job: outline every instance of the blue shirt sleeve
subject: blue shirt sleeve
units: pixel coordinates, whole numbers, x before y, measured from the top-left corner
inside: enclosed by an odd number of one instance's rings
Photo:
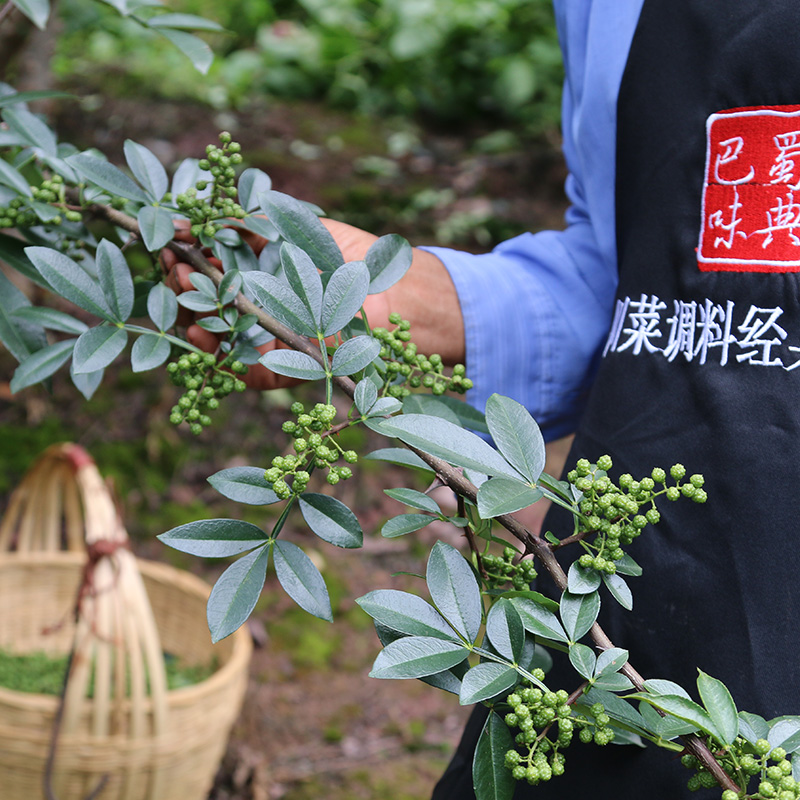
[[[564,153],[570,173],[566,186],[571,205],[566,216],[566,230],[524,234],[503,243],[486,255],[475,255],[444,248],[425,248],[442,259],[455,285],[465,320],[467,374],[475,384],[467,399],[481,410],[491,393],[498,392],[518,400],[530,410],[548,440],[568,434],[576,429],[609,326],[617,280],[614,209],[616,99],[630,44],[643,0],[562,0],[556,3],[556,14],[565,62],[565,79],[562,120]]]

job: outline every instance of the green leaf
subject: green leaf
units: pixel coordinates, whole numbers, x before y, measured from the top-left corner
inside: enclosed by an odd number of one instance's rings
[[[377,400],[368,413],[366,417],[373,418],[382,417],[393,414],[401,409],[403,405],[398,399],[391,397],[382,397]]]
[[[510,660],[514,663],[519,663],[523,652],[525,641],[525,630],[519,614],[513,604],[507,598],[499,598],[491,608],[487,617],[486,628],[486,633],[490,642],[498,654]]]
[[[334,376],[345,376],[352,375],[361,371],[377,357],[381,348],[380,342],[369,335],[360,335],[346,341],[335,350],[331,364],[331,371]]]
[[[357,382],[354,393],[354,400],[356,408],[361,415],[366,415],[378,399],[378,393],[375,385],[369,378],[365,378]]]
[[[381,529],[381,535],[385,538],[396,538],[414,532],[423,528],[434,521],[436,518],[426,514],[402,514],[388,520]]]
[[[175,237],[175,227],[171,213],[164,208],[147,205],[142,207],[138,213],[137,220],[144,246],[150,252],[157,252]]]
[[[305,251],[317,267],[324,272],[332,272],[340,267],[344,261],[340,249],[331,235],[316,215],[305,204],[290,196],[273,190],[258,194],[259,204],[267,217],[285,239]]]
[[[615,574],[611,575],[607,574],[602,574],[603,581],[612,595],[623,608],[630,611],[633,607],[633,595],[627,583],[619,575]]]
[[[568,638],[558,618],[548,609],[530,599],[515,597],[511,601],[518,612],[526,630],[538,636],[562,642],[567,642]]]
[[[250,505],[267,505],[276,503],[279,499],[272,489],[271,484],[266,481],[263,468],[246,466],[224,469],[207,478],[210,485],[222,495],[232,500]]]
[[[697,729],[713,737],[718,743],[722,744],[722,736],[716,728],[709,715],[702,707],[690,700],[678,695],[654,695],[637,693],[630,696],[634,699],[644,700],[659,709],[677,718],[690,723]]]
[[[27,247],[24,252],[40,273],[56,293],[88,312],[108,320],[112,320],[112,315],[99,286],[92,280],[82,268],[71,259],[55,250],[45,247]]]
[[[241,290],[243,285],[243,279],[240,271],[235,270],[225,273],[217,289],[218,296],[221,302],[225,305],[234,301]]]
[[[468,652],[461,643],[436,637],[420,636],[409,636],[397,640],[389,644],[379,653],[369,674],[371,677],[383,679],[399,679],[418,678],[439,673],[452,668],[463,661],[468,657]]]
[[[468,642],[474,642],[481,625],[483,607],[479,587],[471,566],[456,549],[439,540],[431,550],[428,561],[426,579],[432,600],[439,611]]]
[[[323,288],[319,272],[310,258],[303,250],[289,242],[285,242],[281,245],[280,256],[285,276],[292,290],[306,308],[316,333],[321,329],[321,323]]]
[[[335,334],[347,325],[361,308],[366,298],[369,284],[369,273],[365,263],[360,261],[353,261],[341,266],[331,275],[324,292],[322,308],[322,323],[323,333],[326,337]]]
[[[238,180],[237,191],[238,189],[238,202],[248,213],[260,207],[258,197],[261,193],[268,192],[272,186],[271,178],[261,170],[254,168],[248,168],[242,172]]]
[[[691,700],[689,693],[681,686],[671,681],[662,679],[649,679],[644,682],[644,687],[650,694],[661,695],[675,695],[683,697],[688,700]]]
[[[749,743],[754,744],[760,739],[767,739],[770,729],[768,724],[762,716],[743,711],[739,713],[739,734],[745,738]]]
[[[528,507],[541,499],[543,495],[540,490],[518,480],[502,477],[498,477],[485,481],[479,488],[477,497],[478,511],[481,518],[488,519],[505,514],[509,514]]]
[[[47,289],[51,288],[41,274],[35,269],[27,256],[25,255],[26,243],[14,237],[3,234],[0,234],[0,258],[20,273],[36,284]]]
[[[230,331],[230,325],[222,319],[218,317],[207,317],[197,320],[196,324],[206,330],[216,333],[224,333]]]
[[[512,667],[502,664],[493,662],[487,662],[476,665],[463,676],[459,699],[460,705],[469,705],[490,699],[506,692],[517,683],[518,677],[516,670]]]
[[[317,338],[317,326],[311,314],[302,302],[286,283],[272,275],[262,272],[248,272],[243,275],[245,284],[252,293],[259,304],[272,316],[299,334],[313,338]]]
[[[224,29],[220,24],[216,22],[197,15],[184,13],[164,13],[149,18],[147,21],[148,26],[155,28],[167,27],[168,28],[182,28],[194,30],[217,31],[223,31]]]
[[[141,372],[156,368],[162,364],[169,358],[171,351],[170,343],[163,335],[153,334],[142,334],[134,341],[131,352],[131,364],[133,372]]]
[[[149,290],[147,301],[147,308],[149,317],[160,331],[164,331],[174,326],[178,313],[178,301],[174,292],[163,283],[157,283]]]
[[[505,753],[517,747],[505,721],[496,713],[490,712],[476,746],[472,767],[472,779],[476,800],[511,800],[517,782],[509,769],[505,765]]]
[[[255,607],[264,584],[269,556],[269,547],[265,545],[242,557],[226,569],[213,587],[207,606],[207,620],[212,640],[215,643],[231,634],[245,622]]]
[[[583,568],[576,560],[570,567],[568,573],[568,589],[571,594],[588,594],[597,590],[602,582],[601,576],[599,572],[590,568],[589,569]]]
[[[23,320],[51,331],[58,331],[62,333],[70,333],[79,334],[89,330],[89,326],[84,322],[63,311],[59,311],[54,308],[46,308],[42,306],[20,306],[11,312],[11,295],[4,282],[9,280],[0,272],[0,282],[3,302],[0,306],[0,320],[4,314],[10,311],[9,317],[13,317],[14,321]],[[9,282],[11,289],[17,289],[13,285]]]
[[[560,615],[566,631],[572,642],[576,641],[586,634],[597,618],[600,608],[600,595],[596,592],[590,594],[574,595],[567,591],[562,594],[560,605]]]
[[[488,434],[489,430],[483,414],[459,398],[447,396],[435,396],[427,394],[412,394],[403,402],[407,413],[415,413],[442,417],[472,431]]]
[[[23,108],[8,108],[3,112],[2,117],[13,131],[25,138],[35,148],[48,156],[57,157],[57,141],[55,133],[37,116]],[[30,190],[28,186],[25,194],[29,196]]]
[[[208,519],[184,524],[157,536],[161,542],[179,551],[205,558],[221,558],[237,555],[265,544],[268,540],[267,535],[257,526],[247,522],[229,519]]]
[[[697,687],[703,703],[715,727],[722,737],[721,744],[728,745],[733,743],[738,735],[739,725],[738,711],[728,689],[721,681],[706,674],[702,670],[698,670]]]
[[[85,332],[76,340],[73,356],[73,372],[78,373],[91,373],[107,367],[122,351],[127,343],[128,333],[123,329],[109,325],[101,324]]]
[[[380,448],[364,456],[365,459],[381,461],[431,472],[432,470],[418,455],[405,448]]]
[[[639,577],[642,573],[642,567],[632,558],[627,554],[622,558],[615,562],[616,568],[616,573],[633,577]]]
[[[104,370],[100,370],[89,373],[75,373],[74,368],[74,364],[71,364],[70,377],[75,386],[85,399],[90,400],[102,381]]]
[[[596,658],[594,652],[590,647],[580,644],[572,644],[569,648],[569,660],[578,673],[583,677],[588,680],[593,677],[596,664]]]
[[[50,7],[49,0],[12,0],[13,4],[39,28],[44,30],[50,13]]]
[[[404,442],[456,465],[491,475],[503,475],[515,478],[520,477],[492,447],[476,435],[440,418],[425,415],[405,414],[404,415],[380,422],[380,431],[386,435],[395,437]]]
[[[782,747],[788,753],[792,753],[800,749],[800,718],[796,717],[790,717],[788,718],[782,718],[777,721],[772,721],[769,733],[767,739],[772,748]]]
[[[597,658],[596,675],[600,676],[618,672],[627,663],[629,655],[628,651],[621,648],[611,648],[601,652]]]
[[[46,99],[75,99],[76,95],[56,90],[31,90],[33,91],[15,92],[0,97],[0,108],[20,103],[24,103]]]
[[[98,278],[105,300],[115,319],[120,322],[125,322],[131,314],[134,301],[134,287],[130,269],[122,252],[117,246],[108,240],[103,239],[97,249],[96,259]]]
[[[347,506],[335,498],[327,495],[314,493],[302,493],[299,498],[299,504],[302,515],[312,532],[325,541],[338,547],[345,548],[360,548],[363,543],[363,533],[357,518]]]
[[[531,484],[535,484],[541,476],[545,462],[545,448],[543,438],[538,426],[524,406],[510,398],[497,394],[492,394],[486,402],[486,421],[495,444],[511,465],[515,467]]]
[[[26,197],[30,197],[30,187],[27,181],[16,169],[0,158],[0,184],[10,187]]]
[[[247,229],[262,236],[271,243],[280,238],[280,234],[276,227],[268,220],[262,216],[257,216],[249,215],[242,220],[243,226]]]
[[[207,74],[213,60],[213,52],[207,43],[196,36],[181,31],[168,28],[160,28],[150,25],[166,38],[189,58],[196,70],[203,75]]]
[[[71,356],[76,340],[70,339],[50,345],[38,350],[28,357],[18,366],[10,383],[11,392],[16,393],[27,387],[45,380],[58,370]]]
[[[312,615],[327,621],[332,621],[332,611],[326,585],[322,576],[317,568],[301,548],[287,541],[276,540],[274,544],[274,563],[279,582],[286,592],[299,606]]]
[[[602,704],[611,718],[624,724],[642,731],[648,731],[648,726],[641,714],[627,701],[610,692],[593,687],[584,697],[584,702],[589,706],[598,702]]]
[[[614,692],[628,691],[634,688],[632,682],[625,676],[619,673],[612,673],[595,679],[594,685],[599,688]]]
[[[152,201],[160,201],[168,191],[169,183],[166,171],[157,157],[147,148],[131,140],[126,140],[124,144],[124,152],[127,164],[133,174],[146,191]]]
[[[216,301],[210,299],[202,293],[198,291],[188,291],[180,294],[177,298],[177,302],[181,306],[200,313],[210,312],[214,312],[218,310]]]
[[[671,740],[681,735],[694,732],[695,728],[692,724],[675,718],[670,716],[663,716],[656,711],[652,706],[644,702],[639,702],[639,710],[647,728],[654,734],[667,740]]]
[[[325,378],[326,374],[325,370],[317,361],[307,354],[287,349],[269,351],[258,360],[261,364],[276,373],[290,377],[306,380],[314,380]]]
[[[376,294],[384,292],[402,278],[408,270],[412,262],[413,252],[410,244],[403,238],[396,234],[389,234],[378,239],[371,245],[365,257],[365,262],[368,268],[370,278],[368,294]]]
[[[384,493],[390,497],[411,507],[429,512],[433,514],[439,514],[441,511],[439,504],[432,498],[428,495],[412,489],[404,488],[399,488],[395,489],[385,489]]]
[[[67,163],[76,170],[84,178],[112,194],[140,203],[148,203],[147,196],[137,184],[120,170],[110,163],[88,153],[79,153],[66,159]]]
[[[457,639],[452,629],[444,618],[428,603],[424,599],[408,593],[396,590],[374,590],[355,601],[370,617],[380,624],[391,629],[410,636],[421,636],[453,641]]]
[[[64,313],[31,306],[26,296],[0,271],[0,328],[0,340],[18,361],[22,361],[33,353],[47,345],[47,339],[43,327],[51,327],[46,323],[55,321],[56,326],[50,329],[63,330],[59,325],[62,318],[66,318],[74,328],[83,324]],[[83,331],[67,331],[79,333]]]

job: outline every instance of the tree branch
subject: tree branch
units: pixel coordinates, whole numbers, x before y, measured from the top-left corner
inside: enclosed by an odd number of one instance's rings
[[[537,556],[560,591],[567,589],[567,577],[548,542],[529,531],[511,515],[500,515],[494,519],[525,546],[526,552]],[[310,356],[323,365],[322,355],[318,347],[309,340],[295,333],[240,294],[234,302],[238,310],[256,316],[260,325],[290,347]],[[461,470],[413,446],[406,445],[434,471],[438,478],[458,496],[477,504],[477,487],[465,478]],[[724,771],[704,741],[695,735],[681,736],[688,751],[695,755],[723,788],[739,792],[739,787]],[[224,274],[208,261],[197,246],[173,241],[166,246],[184,261],[208,277],[218,286]],[[140,237],[137,221],[124,213],[103,205],[95,205],[90,208],[91,212]],[[611,649],[615,646],[599,624],[595,622],[588,633],[599,650]],[[621,670],[639,691],[644,691],[644,678],[628,663]],[[356,384],[348,377],[333,377],[334,381],[352,400]]]

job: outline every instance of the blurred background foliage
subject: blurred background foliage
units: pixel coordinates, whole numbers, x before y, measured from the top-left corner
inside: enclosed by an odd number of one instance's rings
[[[53,64],[57,77],[81,76],[102,92],[198,100],[218,109],[241,110],[266,98],[321,100],[333,107],[374,114],[408,115],[431,124],[450,126],[488,118],[494,123],[519,125],[536,134],[556,127],[559,115],[562,69],[550,0],[274,0],[169,0],[169,10],[202,15],[221,24],[227,32],[206,37],[217,55],[208,77],[199,76],[184,57],[160,37],[143,33],[142,28],[106,6],[86,0],[61,0],[62,32],[58,40]]]

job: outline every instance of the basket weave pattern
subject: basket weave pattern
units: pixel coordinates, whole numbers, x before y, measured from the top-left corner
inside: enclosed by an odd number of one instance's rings
[[[206,797],[243,699],[251,650],[250,638],[244,630],[213,646],[204,621],[209,587],[198,578],[169,566],[135,559],[109,492],[91,459],[76,445],[59,445],[48,450],[16,490],[0,528],[0,549],[15,551],[0,554],[0,647],[16,652],[73,653],[51,784],[58,800],[82,800],[107,776],[100,800],[201,800]],[[59,698],[0,689],[0,783],[3,800],[33,800],[43,796],[43,780]],[[167,692],[163,651],[188,664],[208,664],[215,658],[218,668],[206,681],[184,688]]]

